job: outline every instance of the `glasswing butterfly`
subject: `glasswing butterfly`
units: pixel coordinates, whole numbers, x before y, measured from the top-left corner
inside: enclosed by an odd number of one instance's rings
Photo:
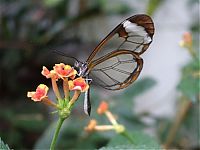
[[[153,39],[154,31],[154,25],[152,19],[148,16],[144,14],[138,14],[128,18],[122,22],[109,33],[97,46],[91,53],[88,58],[85,62],[81,62],[76,59],[74,66],[78,71],[78,76],[84,77],[89,84],[92,82],[106,89],[111,90],[119,90],[125,88],[135,81],[139,75],[142,69],[143,65],[143,59],[139,56],[145,52],[151,43]],[[89,94],[90,94],[89,90],[85,92],[84,103],[84,112],[89,115],[91,110],[90,98]],[[115,37],[115,48],[110,47],[108,43],[114,39]]]

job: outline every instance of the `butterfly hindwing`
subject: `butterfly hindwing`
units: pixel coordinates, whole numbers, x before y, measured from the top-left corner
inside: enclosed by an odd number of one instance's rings
[[[93,80],[92,82],[101,86],[106,89],[113,90],[117,90],[122,89],[126,87],[136,80],[139,74],[142,69],[143,64],[143,60],[135,53],[131,51],[125,50],[120,50],[113,53],[113,52],[106,55],[96,60],[91,62],[89,68],[91,69],[90,74],[90,78],[94,79]]]

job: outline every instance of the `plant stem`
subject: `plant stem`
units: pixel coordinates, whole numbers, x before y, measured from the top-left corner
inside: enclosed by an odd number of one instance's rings
[[[197,56],[195,51],[191,45],[190,47],[188,47],[189,52],[193,58],[198,60],[198,56]]]
[[[52,83],[52,87],[55,94],[58,100],[61,99],[62,99],[57,85],[56,81],[57,80],[53,78],[51,79]]]
[[[63,118],[59,118],[59,119],[57,123],[56,132],[55,130],[54,136],[51,143],[50,150],[54,150],[55,148],[55,146],[59,132],[61,128],[62,124],[65,119]]]
[[[76,90],[72,98],[69,102],[69,107],[71,107],[79,97],[81,93],[79,90]]]
[[[185,98],[181,106],[180,105],[180,109],[176,116],[175,121],[170,130],[165,143],[164,145],[166,149],[170,149],[169,148],[175,137],[178,130],[178,129],[185,118],[187,114],[191,107],[192,103],[191,101],[186,99],[185,101]]]
[[[131,144],[134,144],[134,140],[132,138],[127,132],[126,129],[124,132],[120,133],[120,134],[129,140]]]
[[[115,118],[111,112],[110,111],[106,111],[105,113],[110,122],[114,125],[118,125],[118,124]]]
[[[64,78],[63,83],[63,88],[65,99],[66,100],[70,101],[69,100],[69,91],[68,78]]]

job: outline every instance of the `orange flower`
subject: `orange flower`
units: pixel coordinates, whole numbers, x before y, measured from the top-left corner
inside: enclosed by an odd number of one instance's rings
[[[81,92],[85,92],[89,89],[89,85],[86,83],[84,78],[80,77],[78,78],[77,78],[74,80],[72,80],[68,81],[69,86],[69,90],[80,90]]]
[[[67,77],[71,77],[69,78],[74,79],[77,73],[77,71],[75,69],[68,65],[63,64],[65,63],[61,63],[59,64],[55,64],[54,68],[53,66],[55,72],[56,72],[58,76],[62,78]]]
[[[97,110],[98,115],[99,114],[102,114],[106,112],[108,109],[108,103],[106,101],[102,101],[99,106]]]
[[[47,93],[49,88],[45,85],[44,84],[40,84],[36,89],[36,91],[32,92],[28,92],[27,95],[27,97],[31,97],[32,100],[36,102],[38,101],[42,101],[43,98],[47,97]]]
[[[181,47],[191,47],[192,45],[192,36],[190,32],[185,32],[183,35],[182,39],[179,44],[180,44]]]
[[[190,32],[185,32],[183,35],[183,40],[186,45],[192,45],[192,36]]]
[[[41,74],[47,78],[53,78],[57,80],[58,80],[59,77],[58,76],[54,70],[49,71],[44,65],[41,73]]]

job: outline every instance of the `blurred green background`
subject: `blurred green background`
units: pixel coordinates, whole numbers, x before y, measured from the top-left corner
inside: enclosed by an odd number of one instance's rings
[[[113,0],[109,1],[103,0],[17,0],[0,0],[0,136],[4,142],[8,144],[10,148],[19,149],[48,148],[54,129],[54,119],[56,119],[56,115],[49,114],[54,111],[41,104],[37,104],[29,100],[26,96],[27,91],[31,91],[35,89],[39,83],[44,83],[50,86],[50,81],[45,79],[40,73],[43,65],[50,68],[56,63],[64,62],[73,65],[73,61],[52,52],[58,50],[63,52],[67,55],[72,56],[84,61],[98,42],[126,17],[139,13],[146,13],[152,16],[155,21],[156,33],[162,33],[158,25],[165,19],[158,20],[159,16],[157,12],[162,12],[163,5],[168,5],[167,10],[170,13],[170,5],[165,3],[172,3],[175,1],[157,0],[133,1],[129,0]],[[91,118],[98,118],[103,125],[106,121],[97,116],[95,111],[97,106],[102,99],[108,100],[111,105],[111,109],[118,117],[120,122],[136,135],[136,140],[140,145],[147,144],[146,149],[154,144],[162,145],[166,145],[171,148],[181,148],[200,149],[199,112],[199,76],[192,76],[192,73],[199,72],[199,60],[188,56],[188,61],[180,66],[182,69],[178,70],[180,79],[176,85],[177,93],[174,103],[173,115],[167,117],[155,116],[147,112],[137,114],[133,110],[135,97],[144,93],[156,86],[160,81],[148,75],[144,75],[129,88],[119,93],[114,93],[107,91],[100,91],[95,86],[92,90],[92,108],[92,114]],[[90,118],[83,114],[81,97],[73,112],[71,117],[65,123],[57,147],[61,149],[71,148],[72,149],[89,149],[100,148],[107,145],[116,134],[114,133],[95,133],[91,135],[84,132],[84,126],[86,126]],[[196,51],[198,58],[199,44],[199,19],[198,15],[190,14],[196,16],[190,20],[188,30],[193,34],[193,47]],[[184,0],[183,2],[188,10],[200,5],[198,0]],[[149,102],[161,93],[155,91],[154,96],[148,98]],[[144,121],[145,118],[150,118],[153,122]],[[182,48],[183,54],[187,51]],[[160,105],[165,105],[163,100]],[[178,59],[178,53],[174,54]],[[180,41],[182,35],[179,33]],[[172,43],[164,41],[169,45]],[[159,46],[159,42],[157,42],[157,49]],[[167,51],[167,48],[160,50]],[[179,40],[175,41],[178,45]],[[178,5],[176,10],[179,11]],[[148,64],[149,59],[145,64]]]

